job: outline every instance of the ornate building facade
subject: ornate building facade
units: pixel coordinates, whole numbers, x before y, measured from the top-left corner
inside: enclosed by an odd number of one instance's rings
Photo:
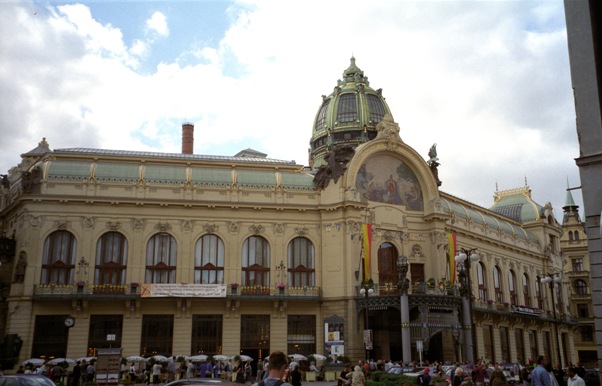
[[[546,285],[540,279],[562,273],[561,226],[555,219],[550,205],[541,206],[532,201],[528,187],[496,193],[494,205],[487,209],[440,191],[435,147],[426,160],[404,141],[380,90],[374,91],[353,58],[331,94],[324,97],[315,119],[310,146],[310,169],[249,150],[232,157],[76,148],[51,150],[45,140],[22,157],[22,162],[10,171],[2,186],[0,219],[4,236],[15,244],[14,255],[6,258],[0,275],[8,282],[3,332],[23,340],[19,358],[93,356],[98,348],[122,347],[124,356],[160,354],[246,354],[261,359],[274,350],[304,354],[319,353],[410,361],[418,358],[419,348],[429,360],[486,359],[499,362],[524,362],[542,353],[566,363],[577,359],[566,289]],[[464,248],[470,256],[455,269],[453,256]],[[191,149],[191,124],[185,124],[186,149]],[[362,232],[363,224],[371,224],[370,244]],[[447,241],[455,234],[455,247]],[[365,326],[374,333],[364,335]]]
[[[587,367],[597,368],[598,360],[595,335],[594,314],[592,304],[592,297],[591,268],[588,250],[588,242],[584,224],[579,213],[578,207],[575,203],[570,190],[567,190],[566,202],[564,207],[563,226],[563,235],[561,239],[561,246],[565,259],[565,281],[569,289],[570,305],[570,313],[577,322],[577,331],[575,335],[575,349],[577,353],[578,362]]]

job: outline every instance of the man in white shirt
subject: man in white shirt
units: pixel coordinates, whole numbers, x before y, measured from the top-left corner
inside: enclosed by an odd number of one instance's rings
[[[585,386],[585,383],[583,379],[576,374],[576,370],[573,366],[568,369],[568,373],[567,386]]]

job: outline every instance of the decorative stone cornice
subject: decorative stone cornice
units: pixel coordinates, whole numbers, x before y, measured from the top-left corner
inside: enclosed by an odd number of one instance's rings
[[[108,229],[112,231],[116,231],[120,230],[122,226],[121,222],[117,221],[116,222],[108,221],[105,223],[105,227]]]
[[[168,222],[164,223],[158,222],[154,227],[154,229],[160,231],[160,232],[164,232],[168,231],[172,229],[172,227]]]

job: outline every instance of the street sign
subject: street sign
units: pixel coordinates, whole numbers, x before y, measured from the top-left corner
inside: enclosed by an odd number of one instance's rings
[[[367,350],[371,350],[373,349],[372,330],[370,329],[366,329],[368,330],[364,330],[364,339],[365,349]]]

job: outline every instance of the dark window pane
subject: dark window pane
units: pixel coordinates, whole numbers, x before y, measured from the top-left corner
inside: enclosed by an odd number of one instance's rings
[[[322,130],[325,128],[326,120],[326,115],[327,111],[330,101],[330,99],[326,99],[328,100],[325,100],[321,107],[315,122],[315,130],[318,131]]]
[[[222,354],[222,328],[223,324],[222,315],[194,315],[192,325],[192,338],[191,351],[192,355],[205,354],[207,355]]]
[[[109,232],[102,235],[97,244],[96,253],[95,278],[95,284],[112,284],[121,285],[125,283],[128,247],[127,240],[120,232]]]
[[[344,94],[340,96],[338,109],[337,120],[339,123],[352,122],[356,121],[358,117],[356,95],[354,94]]]
[[[34,335],[31,358],[50,357],[66,357],[68,338],[68,328],[64,326],[64,321],[67,316],[47,316],[37,315],[35,319]]]
[[[153,236],[147,243],[146,267],[145,283],[166,284],[175,283],[176,271],[177,244],[174,238],[167,233],[160,233]]]
[[[88,341],[88,351],[87,356],[96,356],[99,348],[121,347],[122,337],[123,315],[91,315],[90,320],[90,325]],[[115,340],[108,341],[108,335],[114,336]]]
[[[291,287],[302,287],[307,286],[311,287],[315,286],[314,277],[315,279],[314,246],[309,239],[302,237],[294,238],[289,244],[288,249],[288,282]]]
[[[143,315],[141,338],[141,348],[140,355],[142,356],[161,355],[168,356],[172,355],[173,325],[173,315]]]
[[[370,111],[370,118],[373,123],[377,123],[381,121],[386,113],[384,105],[379,97],[375,95],[367,94],[367,99]]]

